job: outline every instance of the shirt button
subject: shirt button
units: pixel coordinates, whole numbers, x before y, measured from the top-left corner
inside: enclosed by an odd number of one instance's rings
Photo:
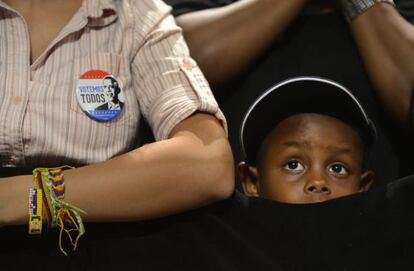
[[[187,70],[191,72],[193,68],[195,68],[194,64],[191,63],[190,60],[187,59],[183,60],[183,62],[182,67]]]
[[[12,102],[14,105],[18,105],[23,101],[23,97],[19,96],[14,96],[12,100]]]

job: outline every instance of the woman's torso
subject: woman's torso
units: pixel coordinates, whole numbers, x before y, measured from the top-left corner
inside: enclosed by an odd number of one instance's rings
[[[133,87],[130,63],[145,39],[145,34],[157,19],[169,12],[164,5],[157,13],[143,0],[141,14],[131,14],[130,1],[86,0],[43,53],[34,55],[32,64],[30,54],[30,39],[26,22],[22,16],[0,2],[0,158],[3,167],[29,167],[36,164],[47,165],[57,165],[65,163],[73,165],[80,165],[102,161],[132,149],[137,143],[137,133],[140,116],[140,111],[137,95],[138,90]],[[110,121],[97,121],[87,116],[79,105],[77,97],[77,86],[80,76],[90,70],[102,70],[115,77],[121,86],[125,105],[120,115]],[[142,24],[142,33],[136,33],[136,24]],[[153,16],[153,20],[148,20],[148,16]],[[145,25],[146,20],[151,24]]]

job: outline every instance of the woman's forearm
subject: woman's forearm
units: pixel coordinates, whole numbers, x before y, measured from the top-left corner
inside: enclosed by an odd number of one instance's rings
[[[66,201],[86,211],[88,215],[83,215],[84,221],[121,221],[142,220],[155,218],[202,206],[219,199],[223,199],[231,194],[234,186],[233,165],[231,151],[223,130],[217,120],[212,116],[197,114],[178,125],[171,134],[171,139],[150,144],[105,162],[76,169],[65,171],[64,175],[66,186]],[[28,189],[34,185],[31,175],[4,179],[0,181],[0,220],[0,224],[20,224],[27,223],[28,214]]]

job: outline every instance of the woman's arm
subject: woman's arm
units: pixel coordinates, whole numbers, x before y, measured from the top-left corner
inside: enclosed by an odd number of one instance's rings
[[[146,145],[128,153],[104,162],[80,168],[65,171],[64,175],[66,187],[65,201],[85,210],[88,214],[83,216],[85,221],[126,221],[150,219],[172,214],[205,205],[219,199],[224,199],[232,193],[234,185],[232,154],[224,131],[218,120],[212,115],[197,113],[178,124],[171,132],[169,139]],[[0,180],[0,225],[25,224],[28,220],[28,198],[29,188],[34,186],[32,176],[19,176]]]
[[[305,4],[309,0],[240,0],[239,2],[222,7],[189,13],[178,17],[177,22],[183,29],[186,40],[190,48],[191,54],[197,61],[210,83],[215,84],[220,83],[230,78],[241,71],[277,38],[287,27],[302,9]]]
[[[385,3],[377,3],[371,8],[354,19],[351,24],[352,33],[358,46],[363,59],[371,79],[377,91],[379,97],[396,122],[405,127],[410,119],[409,114],[411,106],[412,96],[412,92],[414,88],[414,27],[401,16],[393,6]]]

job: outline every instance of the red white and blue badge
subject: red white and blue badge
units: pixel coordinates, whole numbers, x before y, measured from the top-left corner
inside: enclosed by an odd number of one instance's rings
[[[86,114],[94,120],[103,121],[107,121],[117,118],[121,112],[124,106],[124,99],[120,84],[116,78],[103,70],[90,70],[81,75],[77,85],[77,96],[78,104]]]

